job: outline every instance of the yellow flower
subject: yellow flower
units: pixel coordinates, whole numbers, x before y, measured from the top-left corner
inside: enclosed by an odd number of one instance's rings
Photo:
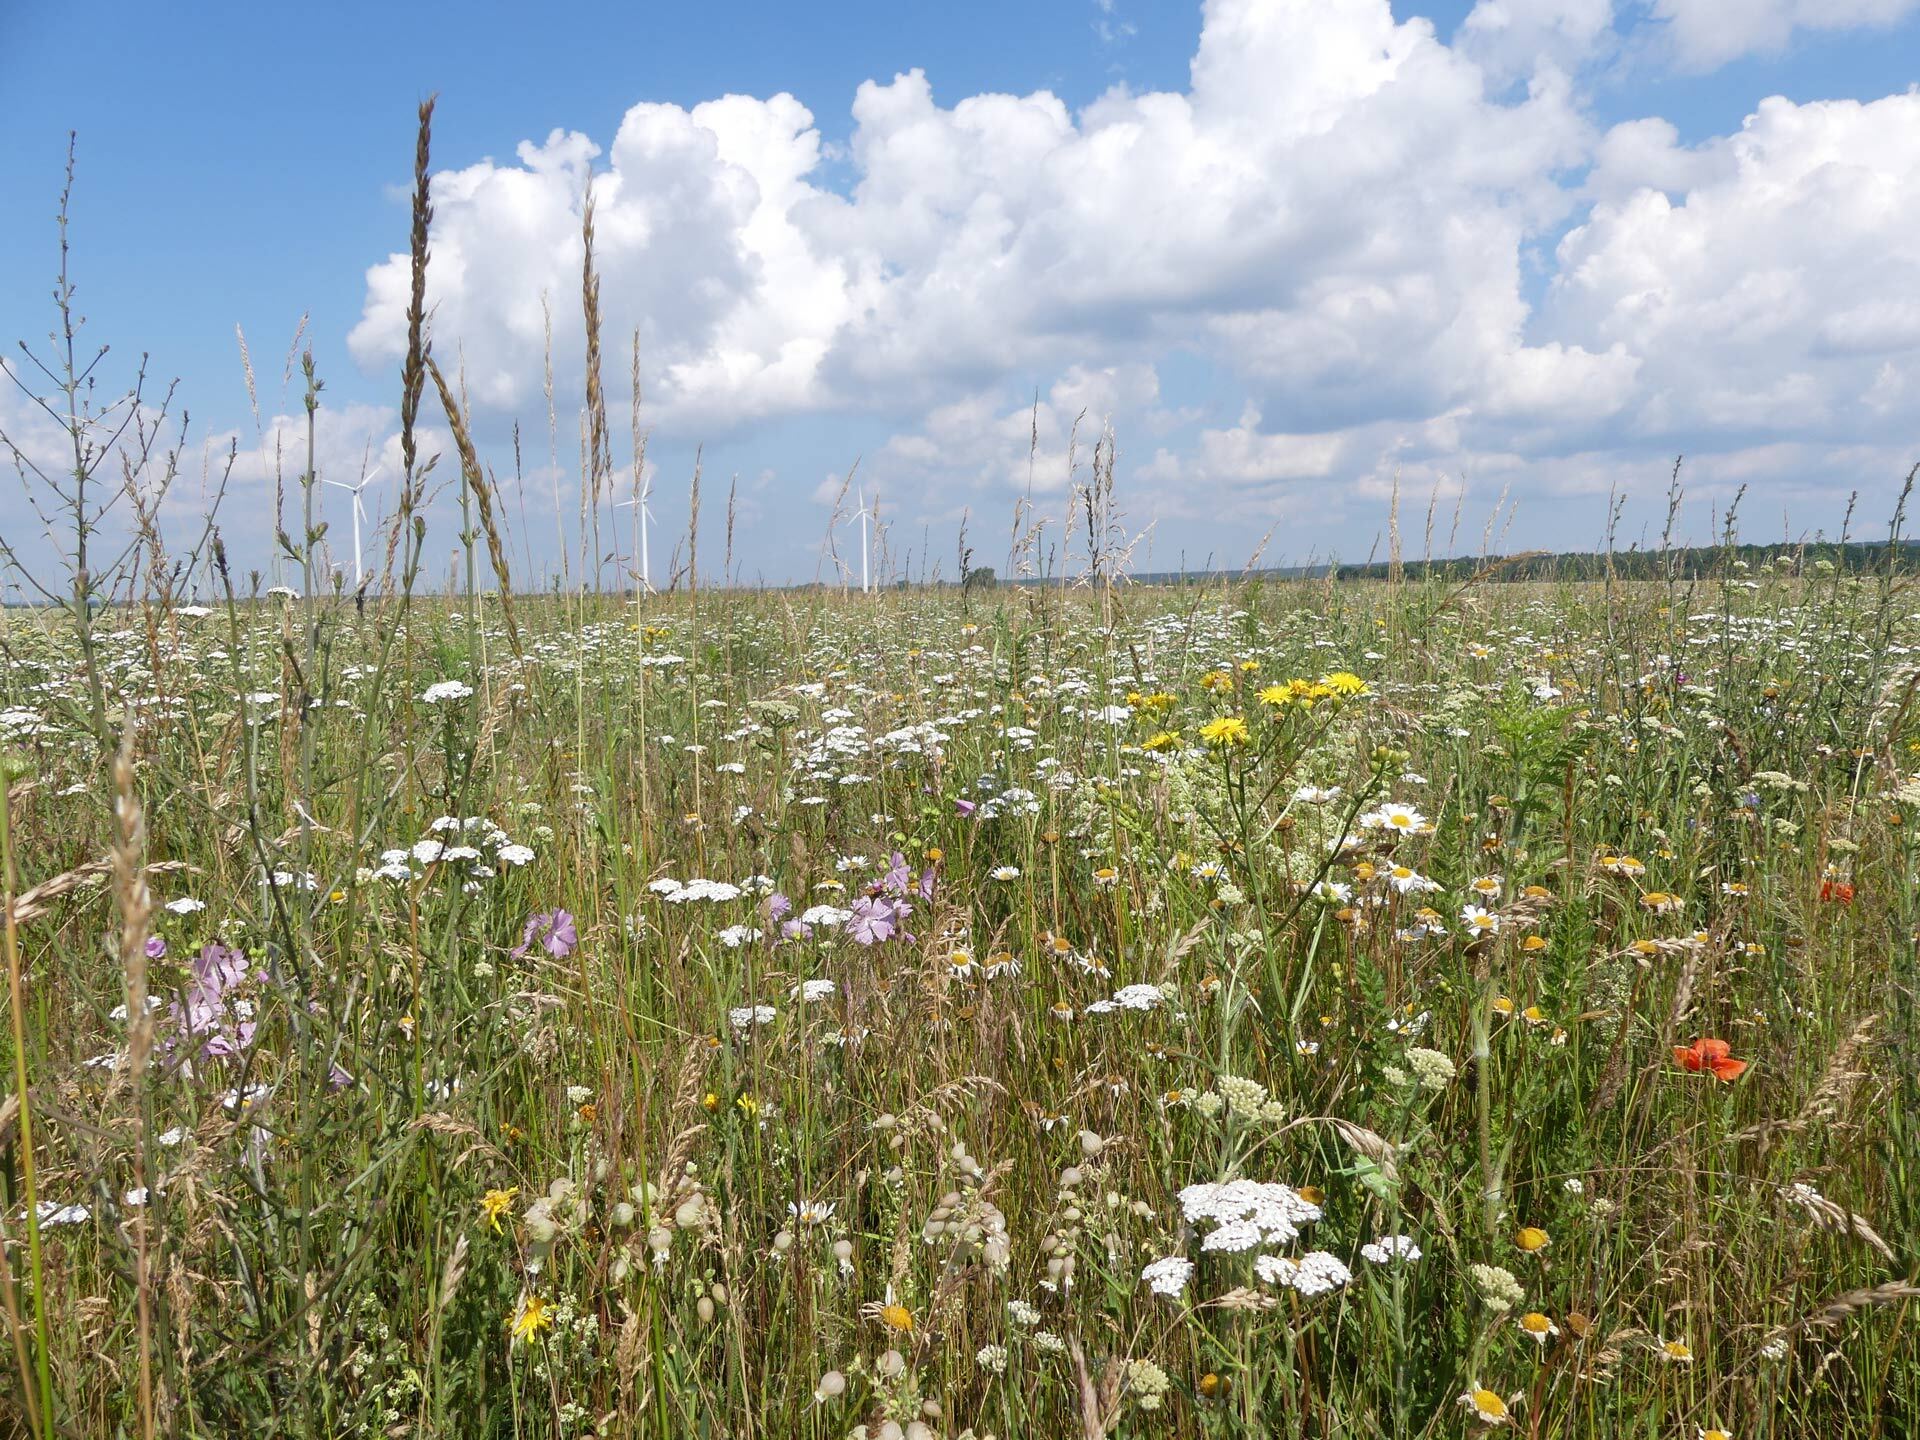
[[[511,1323],[512,1335],[516,1340],[529,1341],[541,1331],[552,1327],[553,1321],[548,1307],[537,1295],[527,1295],[523,1301],[519,1312]]]
[[[1550,1237],[1544,1229],[1530,1226],[1521,1228],[1516,1234],[1514,1242],[1518,1248],[1527,1253],[1536,1253],[1548,1247],[1551,1242]]]
[[[1559,1331],[1548,1316],[1539,1312],[1528,1312],[1519,1317],[1516,1323],[1523,1334],[1543,1347],[1549,1339],[1558,1335]]]
[[[1510,1417],[1508,1407],[1503,1399],[1496,1393],[1477,1384],[1473,1388],[1461,1395],[1459,1403],[1470,1410],[1481,1423],[1489,1426],[1506,1424]]]
[[[1210,745],[1222,748],[1246,745],[1251,737],[1245,720],[1237,716],[1222,716],[1204,725],[1200,732],[1201,738]]]
[[[480,1202],[483,1221],[496,1233],[502,1233],[501,1217],[510,1212],[518,1190],[516,1186],[504,1190],[492,1189],[485,1193]]]
[[[889,1329],[903,1333],[911,1333],[914,1328],[914,1319],[908,1308],[896,1301],[883,1306],[879,1313],[880,1321]]]
[[[1226,670],[1214,670],[1203,675],[1200,682],[1203,689],[1213,692],[1220,692],[1231,690],[1233,686],[1232,676]]]
[[[1367,683],[1351,672],[1339,671],[1323,677],[1320,684],[1339,696],[1353,696],[1367,693]]]
[[[1144,742],[1143,748],[1148,751],[1155,752],[1173,749],[1181,743],[1181,733],[1177,730],[1163,730],[1155,734]]]

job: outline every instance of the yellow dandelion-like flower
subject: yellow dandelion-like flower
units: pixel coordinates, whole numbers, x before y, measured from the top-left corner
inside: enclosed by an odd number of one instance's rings
[[[1245,720],[1237,716],[1222,716],[1204,725],[1200,732],[1201,738],[1210,745],[1219,748],[1244,746],[1250,740],[1250,732]]]
[[[911,1333],[914,1329],[914,1319],[909,1309],[897,1301],[883,1306],[879,1313],[880,1322],[891,1330],[901,1333]]]
[[[536,1295],[529,1294],[524,1298],[518,1311],[511,1323],[512,1338],[521,1341],[530,1341],[543,1330],[551,1328],[553,1322],[550,1308]]]
[[[483,1223],[487,1224],[496,1234],[502,1233],[501,1217],[510,1212],[518,1192],[518,1186],[505,1189],[491,1189],[484,1194],[480,1202]]]
[[[1538,1227],[1529,1226],[1519,1229],[1514,1238],[1514,1242],[1519,1249],[1526,1253],[1536,1253],[1547,1248],[1551,1242],[1548,1232]]]

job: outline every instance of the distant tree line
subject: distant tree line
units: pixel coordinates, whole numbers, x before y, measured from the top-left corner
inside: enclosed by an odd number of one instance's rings
[[[1740,569],[1797,575],[1882,572],[1911,567],[1920,556],[1920,542],[1872,542],[1846,543],[1820,541],[1797,544],[1747,544],[1703,546],[1660,550],[1634,549],[1608,554],[1596,551],[1547,553],[1505,559],[1468,557],[1404,562],[1399,570],[1409,580],[1464,581],[1476,575],[1500,581],[1557,582],[1605,579],[1609,572],[1621,580],[1697,580]],[[1336,565],[1334,574],[1340,580],[1388,579],[1393,571],[1390,562]]]

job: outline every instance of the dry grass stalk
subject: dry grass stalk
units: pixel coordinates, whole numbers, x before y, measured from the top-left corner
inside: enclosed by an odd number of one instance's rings
[[[481,466],[465,418],[437,364],[429,357],[426,363],[442,403],[461,462],[463,479],[473,499],[487,541],[490,561],[498,584],[503,618],[516,659],[524,656],[513,607],[507,554],[494,517],[491,493],[492,489]]]

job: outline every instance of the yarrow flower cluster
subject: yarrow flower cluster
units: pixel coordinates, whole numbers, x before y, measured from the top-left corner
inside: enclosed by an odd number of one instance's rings
[[[1215,1227],[1202,1243],[1207,1250],[1241,1250],[1264,1244],[1284,1244],[1298,1238],[1300,1226],[1319,1220],[1322,1211],[1288,1185],[1237,1179],[1191,1185],[1179,1192],[1178,1199],[1185,1219],[1195,1225],[1211,1224]]]
[[[1397,1260],[1410,1263],[1422,1258],[1422,1251],[1410,1236],[1388,1235],[1361,1247],[1361,1256],[1374,1265],[1387,1265]]]
[[[1296,1258],[1282,1256],[1262,1255],[1255,1262],[1256,1274],[1267,1283],[1293,1289],[1305,1296],[1316,1296],[1347,1285],[1352,1279],[1352,1272],[1341,1260],[1326,1251],[1313,1251]]]
[[[1524,1292],[1515,1276],[1503,1267],[1476,1263],[1469,1269],[1481,1301],[1490,1309],[1498,1313],[1505,1313],[1519,1304],[1524,1297]]]

